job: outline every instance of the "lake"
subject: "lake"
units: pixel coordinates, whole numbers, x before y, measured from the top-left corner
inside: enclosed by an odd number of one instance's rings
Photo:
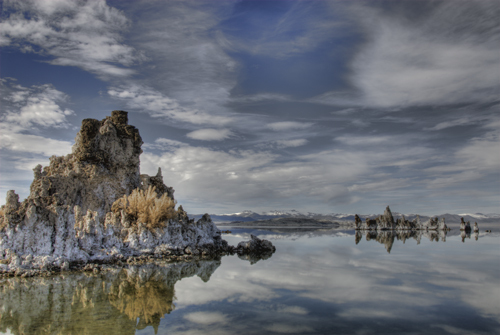
[[[170,264],[160,262],[97,273],[71,273],[45,278],[11,278],[0,281],[0,333],[6,334],[321,334],[500,334],[500,234],[496,231],[462,236],[456,228],[447,233],[368,234],[364,232],[356,234],[354,230],[221,228],[233,231],[223,237],[234,245],[249,238],[251,233],[272,241],[278,250],[268,259],[241,259],[237,256],[227,256],[217,260]]]

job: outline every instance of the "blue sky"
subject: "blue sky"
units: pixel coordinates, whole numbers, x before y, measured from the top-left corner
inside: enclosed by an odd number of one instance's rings
[[[82,118],[102,119],[116,109],[129,111],[129,122],[138,127],[145,143],[141,161],[141,173],[155,174],[158,166],[162,168],[165,183],[176,190],[175,197],[189,213],[222,213],[297,209],[304,212],[337,213],[375,213],[390,205],[395,212],[431,214],[475,212],[500,213],[500,22],[500,3],[496,1],[102,1],[41,0],[37,1],[2,1],[0,73],[1,77],[0,132],[0,199],[3,204],[7,190],[14,189],[25,199],[33,176],[32,168],[38,164],[47,165],[49,156],[69,154]]]

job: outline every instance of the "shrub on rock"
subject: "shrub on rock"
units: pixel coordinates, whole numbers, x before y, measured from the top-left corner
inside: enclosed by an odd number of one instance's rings
[[[165,227],[168,225],[168,220],[176,218],[176,214],[175,207],[176,201],[169,197],[166,192],[162,196],[158,197],[155,191],[155,187],[149,186],[147,190],[136,189],[132,191],[130,195],[125,195],[113,203],[112,210],[114,213],[118,213],[123,210],[131,221],[135,223],[140,222],[146,224],[146,227],[151,229]]]

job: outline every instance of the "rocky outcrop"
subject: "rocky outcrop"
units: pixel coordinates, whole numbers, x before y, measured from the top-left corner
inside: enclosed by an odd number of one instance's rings
[[[479,228],[477,222],[474,223],[474,229],[473,227],[474,232],[479,232]]]
[[[388,205],[383,214],[375,219],[366,218],[364,226],[358,214],[355,215],[355,229],[358,230],[447,230],[448,228],[445,223],[445,219],[443,217],[440,222],[438,218],[430,218],[427,222],[422,223],[418,214],[413,221],[406,220],[405,216],[403,215],[395,221]]]
[[[462,216],[460,224],[460,230],[461,230],[469,232],[471,231],[470,221],[464,222],[464,218]]]
[[[51,156],[49,166],[42,168],[39,164],[34,170],[34,178],[30,190],[30,194],[21,204],[15,191],[7,192],[7,200],[0,216],[0,273],[23,273],[30,269],[42,272],[55,267],[65,270],[76,263],[103,262],[142,255],[167,256],[189,248],[193,252],[211,254],[230,252],[230,248],[208,214],[196,222],[190,219],[180,205],[175,212],[174,190],[164,184],[161,169],[155,176],[141,175],[139,167],[142,141],[139,131],[128,123],[127,111],[113,111],[111,116],[102,120],[84,119],[71,153],[62,157]],[[157,213],[168,209],[168,213]],[[147,220],[154,220],[153,224]]]
[[[251,239],[248,241],[243,241],[238,244],[235,250],[238,255],[240,259],[248,260],[253,264],[262,259],[266,259],[270,258],[276,249],[269,240],[261,239],[251,233]]]

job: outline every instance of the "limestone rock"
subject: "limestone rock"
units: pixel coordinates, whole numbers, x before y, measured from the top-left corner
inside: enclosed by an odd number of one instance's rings
[[[471,230],[470,222],[469,221],[465,222],[464,221],[463,216],[461,219],[460,226],[460,230],[466,231],[470,232]]]
[[[356,213],[355,218],[355,229],[357,230],[361,229],[362,223],[362,222],[359,216]]]
[[[146,174],[142,174],[140,175],[141,181],[141,187],[143,190],[147,190],[149,186],[153,186],[160,197],[162,194],[167,193],[170,198],[174,199],[174,189],[171,187],[167,187],[163,182],[163,178],[161,170],[161,168],[158,168],[158,171],[156,176],[150,176]]]
[[[7,201],[0,216],[0,260],[12,260],[6,266],[8,272],[15,272],[21,267],[46,271],[52,267],[68,269],[72,262],[104,261],[129,255],[160,253],[190,247],[194,250],[206,246],[219,250],[228,249],[227,242],[221,239],[220,231],[211,220],[208,214],[197,222],[188,218],[181,206],[173,218],[152,227],[143,222],[131,222],[129,216],[123,211],[111,211],[113,203],[124,196],[129,195],[135,190],[146,190],[151,187],[155,187],[157,199],[165,194],[173,200],[174,190],[164,184],[161,170],[153,177],[140,173],[141,136],[136,128],[128,124],[127,111],[113,111],[111,116],[102,120],[86,119],[82,121],[82,126],[75,139],[71,154],[61,157],[51,156],[49,166],[43,168],[39,165],[35,168],[29,196],[21,204],[15,191],[7,192]]]
[[[251,239],[248,241],[242,241],[237,245],[236,250],[240,258],[248,260],[253,264],[262,259],[266,259],[270,257],[274,253],[276,249],[269,240],[262,240],[255,236],[256,235],[251,234]]]
[[[7,214],[15,212],[19,209],[20,205],[19,200],[19,195],[16,194],[14,190],[9,190],[6,197],[5,212]]]
[[[365,218],[365,225],[362,225],[359,215],[355,214],[355,229],[358,230],[448,230],[443,217],[441,221],[437,218],[438,217],[429,219],[426,223],[422,223],[419,215],[412,221],[407,220],[404,215],[403,215],[395,221],[389,206],[387,206],[383,215],[381,215],[375,219]],[[465,230],[465,223],[463,223],[464,228]]]

